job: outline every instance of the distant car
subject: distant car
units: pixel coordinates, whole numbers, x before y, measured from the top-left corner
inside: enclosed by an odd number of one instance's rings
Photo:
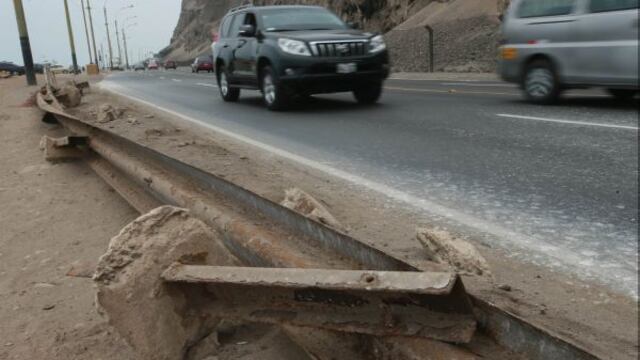
[[[169,60],[167,60],[164,64],[164,68],[167,69],[177,69],[177,65],[175,61]]]
[[[51,65],[50,68],[51,73],[56,74],[66,74],[69,72],[68,69],[61,65]]]
[[[208,56],[202,56],[204,57],[199,57],[194,60],[194,62],[191,67],[192,67],[192,72],[194,73],[198,73],[201,71],[213,72],[214,68],[212,59]]]
[[[563,90],[572,88],[605,87],[613,96],[623,99],[630,99],[639,93],[638,36],[638,0],[516,0],[511,2],[510,7],[503,19],[502,36],[504,40],[500,50],[499,73],[504,80],[520,84],[527,99],[535,103],[550,103],[557,99]]]
[[[134,71],[143,71],[145,70],[145,66],[144,63],[140,62],[141,63],[135,63],[133,67]]]
[[[34,71],[39,74],[43,74],[44,72],[44,65],[42,64],[35,63],[34,66]]]
[[[147,69],[150,70],[158,70],[159,68],[158,62],[155,60],[150,60],[147,66]]]
[[[0,62],[0,71],[4,71],[9,73],[12,75],[22,75],[26,72],[25,71],[24,67],[22,66],[17,65],[11,62]]]

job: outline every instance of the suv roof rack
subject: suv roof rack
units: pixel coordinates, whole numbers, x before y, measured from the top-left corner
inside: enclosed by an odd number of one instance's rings
[[[250,2],[246,4],[240,5],[236,7],[231,8],[228,12],[229,14],[234,13],[247,8],[252,7],[254,6],[251,0]]]

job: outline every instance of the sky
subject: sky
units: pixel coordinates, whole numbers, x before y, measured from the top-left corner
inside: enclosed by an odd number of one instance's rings
[[[126,30],[130,63],[136,62],[145,52],[158,51],[168,45],[179,17],[181,0],[91,0],[95,40],[99,51],[102,43],[105,53],[108,53],[103,6],[106,2],[113,53],[116,58],[118,52],[115,40],[115,30],[114,21],[116,14],[120,29],[125,22],[130,29]],[[64,9],[64,0],[22,0],[34,59],[35,63],[54,62],[67,66],[72,63]],[[17,64],[23,64],[15,15],[13,0],[0,0],[0,61],[11,61]],[[89,56],[80,0],[68,0],[78,62],[80,66],[89,63]],[[124,60],[124,48],[120,34],[122,56]],[[120,10],[129,5],[135,5],[130,9]],[[126,19],[134,16],[138,18]]]

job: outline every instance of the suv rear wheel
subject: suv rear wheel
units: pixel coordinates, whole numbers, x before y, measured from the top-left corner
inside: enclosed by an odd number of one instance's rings
[[[240,89],[231,87],[229,83],[225,68],[221,65],[217,73],[217,78],[218,86],[221,96],[225,102],[234,102],[238,100],[240,95]]]
[[[536,60],[527,66],[524,76],[522,86],[528,100],[534,103],[543,104],[547,104],[555,102],[558,98],[561,92],[559,82],[555,72],[551,64],[545,60]]]
[[[607,89],[608,92],[617,99],[623,101],[628,101],[634,98],[638,92],[637,90],[627,89]]]
[[[288,95],[283,85],[279,83],[272,68],[269,66],[265,66],[260,73],[261,75],[261,90],[265,104],[269,110],[273,110],[276,111],[285,109],[289,101]]]
[[[381,96],[383,87],[383,83],[379,82],[369,84],[365,85],[353,90],[354,98],[361,104],[373,104],[377,102]]]

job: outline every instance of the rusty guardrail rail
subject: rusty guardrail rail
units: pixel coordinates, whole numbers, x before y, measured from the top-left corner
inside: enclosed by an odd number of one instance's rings
[[[73,136],[87,137],[86,149],[90,163],[102,170],[97,172],[137,209],[144,211],[154,204],[169,204],[184,207],[219,231],[230,251],[249,266],[270,268],[234,268],[230,275],[229,269],[215,267],[173,266],[163,274],[164,281],[204,286],[238,304],[235,315],[251,320],[374,335],[384,342],[384,336],[403,336],[432,339],[452,343],[469,343],[473,337],[484,337],[494,344],[498,353],[506,351],[527,359],[554,360],[576,359],[589,360],[598,358],[573,343],[531,324],[479,298],[467,295],[459,278],[455,274],[429,273],[340,232],[308,218],[215,175],[194,167],[115,134],[88,124],[64,111],[49,89],[49,94],[38,93],[38,106],[49,115],[53,115]],[[230,202],[241,205],[243,211],[237,212],[226,206]],[[259,214],[268,220],[260,220],[251,214]],[[308,270],[323,267],[335,270]],[[330,316],[327,310],[336,311],[336,315]],[[247,294],[253,301],[242,300]],[[129,180],[114,179],[121,175]]]

